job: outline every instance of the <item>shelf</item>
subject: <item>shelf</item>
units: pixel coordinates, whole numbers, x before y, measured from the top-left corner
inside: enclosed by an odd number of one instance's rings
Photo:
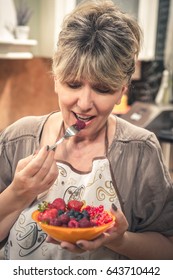
[[[32,47],[38,44],[36,40],[30,40],[32,39],[24,40],[14,39],[12,40],[0,40],[0,58],[3,59],[31,59],[33,56],[32,51]]]

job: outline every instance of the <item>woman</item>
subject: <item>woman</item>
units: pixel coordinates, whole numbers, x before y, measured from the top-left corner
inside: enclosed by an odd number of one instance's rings
[[[173,188],[170,177],[164,163],[160,147],[154,134],[141,128],[135,126],[111,114],[114,105],[120,103],[122,95],[126,93],[132,75],[135,69],[135,63],[140,47],[140,29],[137,23],[129,16],[123,13],[110,1],[87,1],[78,6],[70,15],[65,18],[59,38],[57,50],[53,59],[53,71],[55,83],[55,90],[59,99],[60,112],[53,112],[47,116],[35,117],[25,117],[10,126],[1,133],[0,160],[1,165],[0,184],[1,191],[0,200],[0,240],[8,239],[5,248],[5,259],[173,259]],[[80,240],[74,245],[63,241],[59,243],[46,236],[37,226],[31,218],[31,214],[42,200],[52,201],[57,197],[63,197],[66,202],[72,199],[85,200],[87,204],[104,205],[106,209],[110,209],[116,217],[117,223],[104,234],[92,241]],[[78,120],[82,120],[86,126],[75,136],[65,141],[53,151],[48,148],[62,137],[66,128]]]

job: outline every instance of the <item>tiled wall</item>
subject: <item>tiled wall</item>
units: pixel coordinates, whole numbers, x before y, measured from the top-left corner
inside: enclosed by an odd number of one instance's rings
[[[0,59],[0,130],[1,130],[16,120],[24,116],[29,115],[39,115],[46,114],[52,111],[59,109],[58,103],[58,99],[54,91],[54,86],[53,79],[51,75],[51,59],[34,58],[30,60],[10,60]]]

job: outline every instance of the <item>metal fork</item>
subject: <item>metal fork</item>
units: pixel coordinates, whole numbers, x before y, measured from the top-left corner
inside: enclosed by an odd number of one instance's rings
[[[49,150],[55,150],[57,146],[58,145],[64,141],[64,140],[76,135],[80,130],[77,126],[76,124],[73,125],[67,128],[65,132],[63,137],[58,140],[55,144],[49,147]]]

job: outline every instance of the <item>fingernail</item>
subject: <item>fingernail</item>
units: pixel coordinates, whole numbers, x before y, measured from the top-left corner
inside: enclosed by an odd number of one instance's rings
[[[83,249],[83,247],[84,247],[82,243],[76,243],[76,246],[81,249]]]
[[[117,211],[117,208],[115,204],[113,202],[112,205],[112,209],[115,211]]]

